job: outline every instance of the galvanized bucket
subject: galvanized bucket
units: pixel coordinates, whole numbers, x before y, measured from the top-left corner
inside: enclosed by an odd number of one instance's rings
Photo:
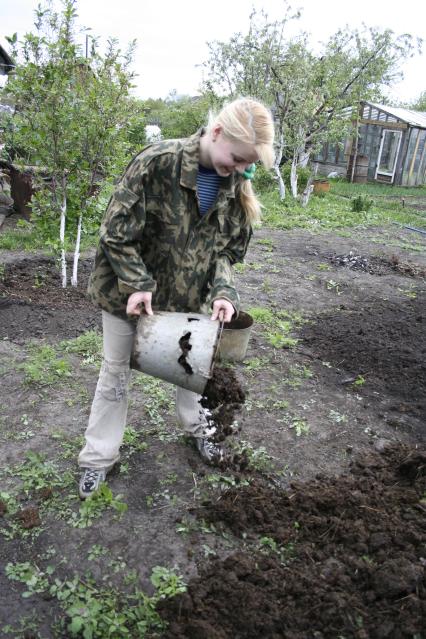
[[[138,322],[132,356],[131,366],[135,369],[164,380],[202,395],[208,381],[211,377],[219,341],[220,331],[220,322],[211,320],[208,316],[195,313],[183,313],[158,311],[152,316],[142,314]]]
[[[253,318],[248,313],[240,312],[238,318],[228,323],[225,323],[218,350],[218,358],[222,360],[233,361],[242,361],[245,357],[247,350],[253,323]]]

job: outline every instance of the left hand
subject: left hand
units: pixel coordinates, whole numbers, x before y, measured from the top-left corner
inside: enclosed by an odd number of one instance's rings
[[[234,314],[235,310],[234,306],[226,299],[218,298],[213,303],[213,311],[211,316],[211,320],[215,320],[218,319],[225,322],[230,322]]]

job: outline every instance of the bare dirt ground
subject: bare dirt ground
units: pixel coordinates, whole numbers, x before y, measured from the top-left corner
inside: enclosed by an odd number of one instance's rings
[[[56,266],[47,258],[4,252],[0,259],[0,440],[3,454],[0,466],[1,599],[0,634],[6,638],[84,636],[68,625],[73,613],[50,588],[55,579],[61,584],[76,578],[100,602],[104,591],[119,593],[116,608],[124,610],[135,587],[153,593],[150,576],[155,566],[168,567],[184,577],[187,592],[159,602],[158,611],[168,623],[163,636],[196,639],[311,639],[426,638],[425,540],[426,480],[425,420],[426,416],[426,237],[394,226],[338,234],[260,230],[255,234],[246,262],[236,275],[244,309],[270,310],[269,324],[255,323],[246,360],[233,366],[247,397],[237,416],[239,431],[229,445],[244,462],[217,469],[204,466],[180,434],[174,419],[173,387],[134,372],[127,433],[120,467],[108,479],[115,499],[128,505],[119,518],[113,504],[90,518],[82,512],[77,495],[77,458],[97,377],[97,361],[62,345],[99,325],[99,312],[86,301],[84,292],[91,259],[83,260],[79,288],[61,290]],[[35,355],[45,345],[52,345],[57,372],[54,380],[34,374]],[[35,587],[13,578],[13,566],[25,563],[37,567]],[[129,621],[109,637],[145,636]],[[160,630],[151,630],[146,636],[162,636]]]

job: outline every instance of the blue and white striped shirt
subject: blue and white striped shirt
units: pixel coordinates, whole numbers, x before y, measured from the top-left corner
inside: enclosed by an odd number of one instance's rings
[[[221,180],[221,178],[214,169],[209,169],[199,164],[197,178],[197,191],[201,215],[205,214],[216,200]]]

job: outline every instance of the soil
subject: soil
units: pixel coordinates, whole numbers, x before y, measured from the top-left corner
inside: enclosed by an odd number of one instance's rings
[[[42,570],[53,567],[53,578],[68,579],[89,574],[99,588],[107,585],[124,594],[131,590],[129,575],[135,575],[137,587],[152,593],[150,578],[153,566],[167,566],[184,576],[188,592],[162,602],[158,610],[169,625],[163,636],[196,639],[311,639],[426,638],[425,451],[426,375],[425,298],[426,238],[401,228],[359,229],[351,234],[259,230],[252,241],[245,267],[236,277],[244,310],[255,307],[286,313],[296,345],[291,348],[273,347],[267,333],[285,331],[283,325],[268,329],[254,323],[246,359],[230,368],[241,389],[236,415],[239,427],[228,443],[245,462],[218,469],[207,468],[180,435],[173,412],[173,388],[134,373],[128,423],[139,445],[126,440],[120,466],[111,473],[108,482],[115,496],[120,494],[129,507],[119,520],[111,509],[84,529],[72,525],[64,514],[67,508],[78,515],[76,460],[96,383],[97,365],[77,354],[64,354],[58,344],[100,326],[99,312],[86,299],[85,290],[93,256],[83,258],[79,286],[62,290],[56,264],[46,256],[3,253],[0,281],[0,437],[2,446],[0,520],[2,563],[32,562]],[[26,585],[11,580],[0,570],[0,634],[5,637],[67,637],[62,606],[43,591],[22,599]],[[23,366],[30,361],[33,347],[49,342],[70,365],[73,373],[52,383],[28,384]],[[75,478],[68,489],[51,479],[28,492],[16,476],[29,451],[47,473],[50,463]],[[10,510],[7,494],[17,494],[18,512]],[[93,559],[93,549],[102,546],[106,552]]]
[[[162,612],[170,622],[167,637],[192,637],[226,639],[230,637],[354,637],[417,637],[424,629],[426,607],[424,541],[426,505],[426,454],[414,453],[404,447],[392,447],[381,453],[369,453],[352,464],[349,473],[336,479],[321,476],[309,483],[294,482],[288,490],[272,489],[266,482],[256,480],[246,487],[229,489],[218,502],[210,502],[197,513],[202,519],[215,524],[222,523],[246,543],[267,537],[277,544],[275,554],[266,556],[257,549],[251,553],[239,551],[222,561],[212,562],[190,586],[186,593],[162,605]]]

